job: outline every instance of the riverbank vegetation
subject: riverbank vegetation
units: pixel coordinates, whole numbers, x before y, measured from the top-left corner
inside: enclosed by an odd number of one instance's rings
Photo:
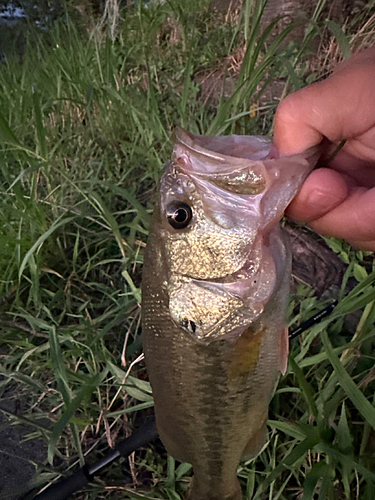
[[[92,462],[99,459],[107,446],[129,434],[152,408],[152,397],[142,357],[140,318],[140,288],[142,259],[157,179],[171,152],[173,129],[178,125],[194,133],[224,134],[270,134],[277,101],[285,94],[324,76],[353,50],[372,44],[375,38],[374,2],[353,2],[349,16],[332,19],[328,1],[316,1],[308,16],[265,20],[266,2],[246,0],[237,9],[216,11],[203,2],[169,0],[164,2],[136,2],[123,7],[115,24],[84,20],[64,12],[45,29],[30,25],[22,44],[4,49],[0,75],[0,394],[3,400],[21,401],[22,412],[5,409],[13,426],[27,425],[26,439],[40,438],[46,442],[46,462],[36,465],[34,478],[12,495],[35,491],[83,463],[88,453]],[[292,342],[289,369],[281,380],[271,406],[269,443],[258,457],[239,466],[239,475],[246,499],[373,499],[375,495],[375,425],[374,386],[375,294],[372,255],[357,252],[336,239],[325,240],[347,265],[335,313]],[[76,494],[78,499],[161,498],[180,499],[188,487],[191,472],[187,464],[176,464],[157,442],[112,466],[86,491]],[[289,325],[295,326],[328,303],[324,298],[317,298],[309,287],[300,284],[290,300]],[[359,309],[351,328],[342,333],[345,315]],[[353,280],[356,286],[345,296],[347,280]]]

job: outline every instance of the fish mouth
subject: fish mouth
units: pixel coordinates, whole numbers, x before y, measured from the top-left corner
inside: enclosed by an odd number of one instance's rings
[[[176,129],[176,140],[171,159],[161,181],[161,209],[163,210],[176,200],[192,205],[191,225],[186,227],[186,232],[175,233],[168,226],[166,250],[169,261],[169,280],[165,287],[169,297],[169,310],[172,319],[179,327],[200,342],[210,342],[217,339],[235,337],[241,334],[246,326],[261,314],[277,287],[276,278],[282,278],[276,272],[281,256],[276,254],[274,250],[282,246],[269,243],[273,229],[315,163],[315,155],[310,151],[285,158],[274,158],[270,153],[272,145],[270,140],[255,136],[239,136],[235,135],[216,137],[198,136]],[[200,250],[200,256],[196,255],[195,249]],[[276,242],[280,237],[276,231]]]

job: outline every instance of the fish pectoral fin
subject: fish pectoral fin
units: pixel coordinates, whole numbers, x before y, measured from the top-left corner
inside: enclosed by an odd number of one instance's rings
[[[286,326],[282,331],[279,338],[279,357],[278,355],[279,364],[278,368],[282,375],[286,373],[288,361],[289,345],[288,329]]]
[[[255,457],[259,454],[263,447],[266,441],[268,436],[267,427],[267,419],[265,419],[263,423],[255,433],[251,437],[247,443],[242,454],[241,460],[248,460]]]

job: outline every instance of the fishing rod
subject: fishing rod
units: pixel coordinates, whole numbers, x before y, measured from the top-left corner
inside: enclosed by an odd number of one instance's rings
[[[119,442],[111,452],[99,461],[91,466],[86,464],[71,475],[60,480],[50,486],[39,494],[35,496],[33,500],[64,500],[70,497],[73,493],[86,487],[93,480],[94,476],[100,472],[119,457],[127,458],[131,453],[144,446],[157,437],[157,434],[154,415],[148,417],[144,424],[127,438]]]
[[[74,493],[88,486],[95,476],[99,473],[106,467],[120,457],[126,458],[132,453],[138,449],[146,445],[158,436],[156,428],[154,415],[148,417],[144,424],[127,438],[121,441],[101,460],[90,466],[86,464],[71,475],[60,480],[50,486],[33,498],[33,500],[66,500]],[[293,339],[329,315],[337,305],[338,301],[336,300],[294,329],[289,332],[289,340]]]
[[[318,312],[310,318],[302,323],[297,327],[290,331],[288,336],[289,340],[293,339],[298,336],[303,332],[318,323],[324,318],[331,314],[338,303],[337,299],[330,304],[323,309]]]

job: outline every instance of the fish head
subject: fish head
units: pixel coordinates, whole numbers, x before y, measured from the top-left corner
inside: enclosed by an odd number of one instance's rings
[[[241,334],[247,324],[260,315],[277,285],[276,263],[270,248],[273,230],[278,224],[286,208],[311,169],[312,159],[299,154],[285,159],[274,159],[270,157],[271,141],[265,138],[253,136],[226,136],[218,137],[196,136],[178,129],[171,159],[166,165],[160,182],[159,217],[159,232],[167,274],[165,282],[169,298],[169,307],[172,318],[180,327],[199,341],[208,342],[225,337],[235,337]]]

